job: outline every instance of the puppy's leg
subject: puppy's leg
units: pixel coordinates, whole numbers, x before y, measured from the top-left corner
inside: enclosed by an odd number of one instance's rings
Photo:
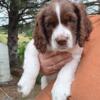
[[[57,73],[47,76],[42,76],[41,81],[41,89],[44,89],[48,84],[50,82],[53,80],[55,80],[57,76]]]
[[[73,60],[65,65],[58,74],[57,78],[54,84],[52,91],[52,100],[66,100],[66,97],[67,99],[69,95],[70,97],[71,91],[71,85],[73,81],[75,73],[76,70],[79,63],[81,57],[82,49],[77,48],[79,49],[75,51],[73,55]]]
[[[31,40],[28,44],[25,51],[24,62],[23,69],[24,71],[21,77],[21,78],[18,83],[18,91],[22,93],[22,96],[26,96],[29,95],[29,94],[34,86],[34,85],[36,81],[36,79],[38,75],[40,68],[40,66],[38,56],[38,52],[35,47],[33,42],[35,41]]]
[[[46,76],[42,76],[41,79],[41,89],[44,89],[48,84],[47,77]]]

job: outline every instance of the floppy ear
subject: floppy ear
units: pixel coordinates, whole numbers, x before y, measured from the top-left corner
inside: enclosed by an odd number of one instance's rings
[[[44,24],[44,19],[43,12],[40,12],[38,16],[37,17],[36,21],[35,30],[33,35],[34,41],[34,43],[38,51],[42,53],[45,53],[47,48],[47,43],[45,35]]]
[[[77,34],[77,38],[79,46],[82,47],[83,47],[86,40],[88,40],[90,34],[92,30],[92,25],[89,19],[85,10],[85,6],[81,4],[76,4],[75,7],[75,13],[77,14],[78,20],[78,26],[77,30],[78,30]]]

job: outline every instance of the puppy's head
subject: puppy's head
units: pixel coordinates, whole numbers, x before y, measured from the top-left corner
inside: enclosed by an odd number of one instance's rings
[[[76,4],[66,0],[53,0],[50,4],[43,8],[39,13],[36,20],[36,24],[35,28],[34,37],[36,47],[41,53],[45,53],[49,46],[49,50],[51,48],[53,50],[66,50],[72,48],[78,43],[80,47],[84,46],[85,39],[86,40],[87,40],[91,31],[92,31],[91,23],[87,16],[85,9],[85,7],[81,4]]]

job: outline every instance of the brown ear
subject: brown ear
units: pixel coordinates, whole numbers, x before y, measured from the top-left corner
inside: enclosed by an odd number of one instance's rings
[[[83,47],[86,40],[88,40],[88,38],[92,30],[92,25],[88,17],[87,16],[86,10],[84,5],[80,4],[77,4],[76,7],[75,11],[78,17],[78,28],[77,37],[78,43],[80,47]]]
[[[45,35],[44,24],[44,19],[43,12],[40,12],[37,17],[36,21],[35,30],[33,35],[34,41],[34,43],[39,52],[44,53],[46,52],[47,47],[47,43]]]

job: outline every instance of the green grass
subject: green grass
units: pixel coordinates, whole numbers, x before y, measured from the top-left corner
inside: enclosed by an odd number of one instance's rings
[[[7,41],[7,34],[4,34],[0,33],[0,42],[5,43],[6,45]]]

